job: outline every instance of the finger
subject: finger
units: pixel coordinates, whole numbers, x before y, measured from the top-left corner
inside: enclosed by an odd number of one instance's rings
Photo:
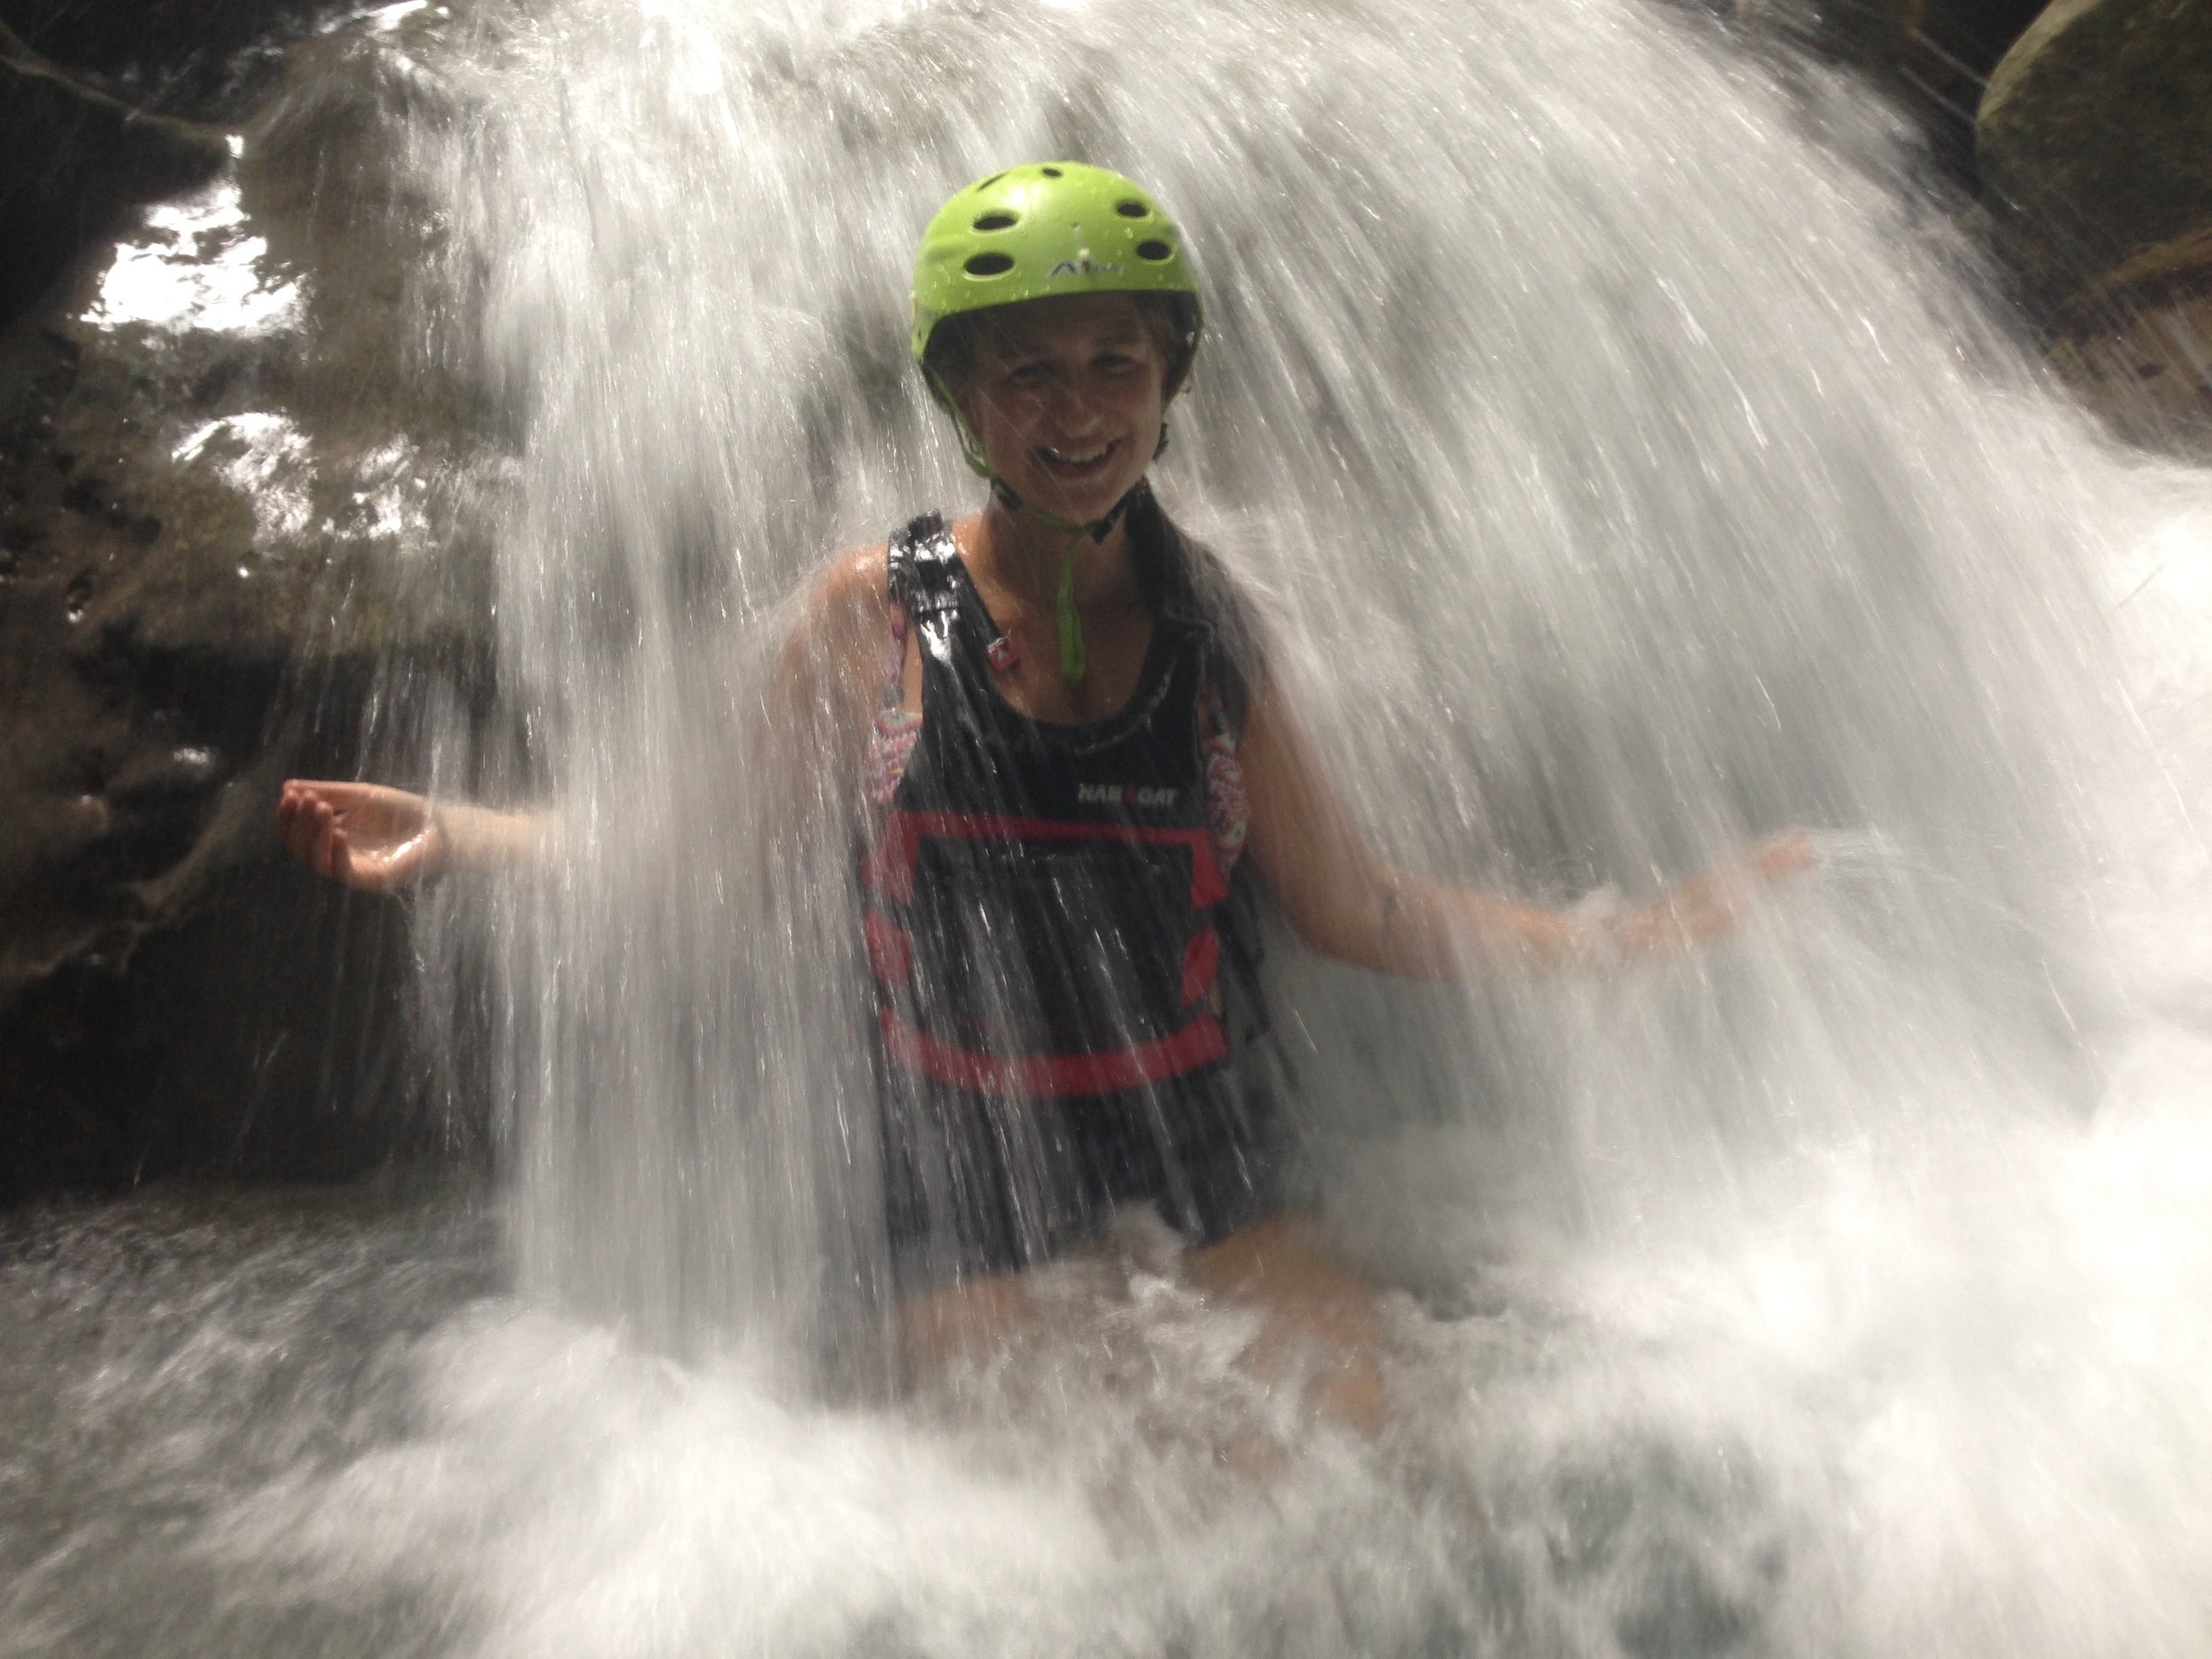
[[[340,879],[337,859],[339,850],[343,841],[342,831],[338,826],[336,814],[328,803],[318,801],[315,810],[316,839],[316,868],[325,876],[334,879]]]
[[[302,811],[295,810],[280,826],[283,842],[289,855],[313,869],[315,863],[314,830]]]
[[[320,797],[311,786],[295,781],[287,785],[280,803],[280,815],[288,817],[296,828],[305,815],[311,812]]]

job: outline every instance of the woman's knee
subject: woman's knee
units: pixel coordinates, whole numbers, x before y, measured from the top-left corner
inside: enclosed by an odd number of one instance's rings
[[[1018,1274],[995,1274],[959,1282],[944,1288],[914,1294],[900,1303],[896,1318],[902,1356],[910,1381],[929,1378],[1010,1341],[1030,1322],[1033,1311],[1029,1294]]]
[[[1192,1263],[1192,1281],[1200,1288],[1253,1307],[1261,1314],[1262,1325],[1242,1358],[1254,1377],[1271,1385],[1299,1377],[1306,1404],[1319,1413],[1371,1435],[1383,1427],[1387,1413],[1380,1363],[1381,1322],[1378,1292],[1364,1278],[1328,1254],[1303,1218],[1279,1215],[1257,1223],[1197,1254]]]

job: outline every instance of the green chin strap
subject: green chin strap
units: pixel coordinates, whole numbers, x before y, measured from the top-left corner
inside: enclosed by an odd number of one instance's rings
[[[1087,661],[1074,591],[1076,557],[1085,539],[1102,541],[1120,517],[1129,497],[1125,495],[1103,518],[1086,523],[1061,518],[1026,503],[995,474],[990,480],[995,496],[1016,511],[1024,512],[1053,527],[1070,532],[1063,555],[1063,567],[1055,602],[1060,671],[1064,682],[1071,688],[1079,685],[1086,674]]]
[[[1060,668],[1064,682],[1071,688],[1079,685],[1087,672],[1087,657],[1081,633],[1079,616],[1074,599],[1074,577],[1076,556],[1087,531],[1079,527],[1065,550],[1056,605]]]
[[[1060,672],[1064,683],[1073,688],[1086,675],[1087,661],[1074,592],[1075,559],[1085,537],[1102,541],[1125,511],[1134,488],[1101,519],[1087,522],[1065,518],[1029,503],[1007,484],[989,462],[978,438],[947,388],[941,401],[952,412],[964,458],[971,470],[989,482],[994,496],[1010,509],[1069,533],[1056,601],[1056,615]]]

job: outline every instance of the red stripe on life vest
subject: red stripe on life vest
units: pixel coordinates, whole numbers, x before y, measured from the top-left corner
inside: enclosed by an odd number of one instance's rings
[[[895,1063],[942,1083],[974,1092],[1010,1098],[1052,1098],[1113,1093],[1170,1079],[1228,1057],[1228,1043],[1218,1018],[1204,1014],[1171,1036],[1126,1048],[1086,1054],[1016,1056],[990,1056],[945,1043],[902,1020],[887,1007],[880,1013],[887,1055]]]
[[[1210,925],[1192,938],[1185,950],[1181,981],[1179,995],[1180,1002],[1187,1006],[1205,997],[1212,988],[1218,969],[1220,941],[1217,929]]]
[[[910,978],[912,967],[912,943],[909,933],[872,912],[864,919],[864,933],[874,976],[888,987],[902,985]]]
[[[921,841],[926,837],[964,840],[1091,841],[1186,846],[1190,850],[1192,865],[1191,904],[1194,910],[1208,909],[1226,902],[1229,884],[1217,856],[1210,831],[1206,828],[1106,824],[984,814],[901,810],[887,815],[875,849],[864,863],[863,874],[869,886],[900,905],[910,903]]]
[[[914,826],[912,814],[895,809],[885,818],[874,847],[863,862],[863,878],[866,887],[901,905],[910,905],[918,850],[918,834]]]

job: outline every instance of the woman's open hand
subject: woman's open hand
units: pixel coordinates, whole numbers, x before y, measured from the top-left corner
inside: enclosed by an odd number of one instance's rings
[[[447,864],[450,848],[429,802],[420,795],[381,785],[293,780],[285,782],[277,810],[278,833],[287,847],[316,872],[349,887],[369,892],[386,892],[418,883],[439,873]]]
[[[1615,918],[1609,930],[1619,950],[1630,960],[1671,957],[1725,938],[1736,932],[1768,888],[1810,868],[1817,860],[1809,839],[1801,830],[1793,830],[1763,841],[1738,856],[1667,889],[1654,903]]]

